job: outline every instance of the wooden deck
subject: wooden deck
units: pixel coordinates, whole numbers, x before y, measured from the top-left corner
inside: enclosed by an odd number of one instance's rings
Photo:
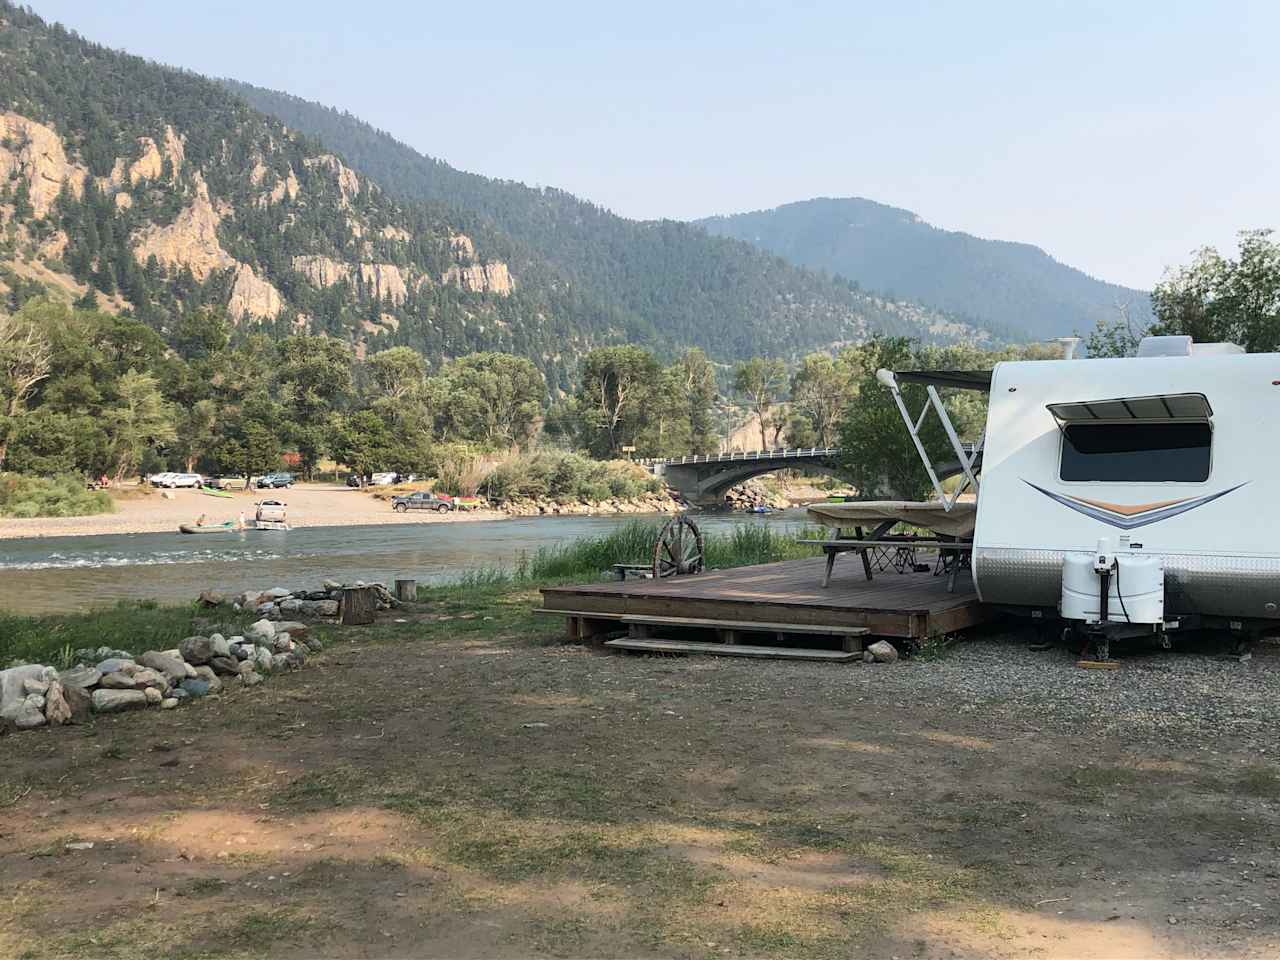
[[[947,591],[947,578],[925,573],[882,572],[867,582],[859,565],[848,564],[825,589],[821,586],[825,563],[822,557],[716,571],[672,579],[601,583],[543,588],[544,612],[568,616],[571,635],[582,640],[651,617],[659,627],[665,618],[720,622],[726,631],[749,632],[748,624],[760,624],[759,632],[786,632],[778,627],[789,624],[799,627],[797,632],[816,633],[815,628],[830,627],[833,637],[848,633],[850,627],[865,627],[871,636],[920,640],[970,627],[992,618],[994,613],[979,602],[967,570],[961,573],[954,594]]]

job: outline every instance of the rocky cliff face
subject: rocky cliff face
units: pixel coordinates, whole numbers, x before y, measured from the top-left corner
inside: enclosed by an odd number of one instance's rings
[[[211,202],[206,184],[202,176],[196,174],[194,178],[194,197],[171,224],[161,227],[146,227],[136,237],[134,253],[139,262],[145,264],[153,255],[161,265],[172,268],[188,268],[197,281],[205,281],[214,271],[234,267],[238,264],[221,245],[218,235],[218,227],[222,218]]]
[[[88,173],[86,168],[69,160],[61,138],[50,127],[15,113],[0,114],[0,183],[12,180],[25,184],[29,192],[29,201],[36,217],[41,218],[48,214],[65,184],[77,198],[81,196]]]
[[[240,264],[237,269],[231,295],[227,305],[227,314],[237,321],[249,318],[266,319],[274,319],[284,308],[283,298],[273,285],[257,276],[248,264]]]
[[[441,277],[442,284],[455,286],[468,291],[504,296],[510,295],[515,287],[506,263],[495,261],[485,264],[455,265],[448,268]]]

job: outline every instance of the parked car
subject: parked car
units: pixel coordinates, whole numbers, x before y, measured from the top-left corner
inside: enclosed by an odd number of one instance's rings
[[[294,481],[294,477],[291,473],[282,471],[258,477],[254,484],[257,489],[272,489],[287,488],[291,487]]]
[[[361,477],[361,475],[353,473],[348,476],[346,480],[346,486],[353,488],[357,488],[361,486],[364,478]]]
[[[155,475],[151,478],[151,483],[155,486],[170,488],[198,488],[204,483],[204,479],[200,474],[190,473],[169,472]]]
[[[434,510],[438,512],[447,512],[453,509],[451,502],[429,492],[416,492],[406,496],[393,497],[392,504],[394,510],[402,513],[412,509],[425,510]]]
[[[153,486],[161,487],[166,486],[167,480],[175,475],[171,472],[166,472],[155,473],[147,477],[148,482]]]
[[[375,486],[394,485],[397,481],[398,474],[394,472],[379,472],[371,475],[369,482],[370,485]]]
[[[209,484],[213,488],[221,490],[243,490],[247,488],[247,480],[243,477],[220,477],[210,481]]]

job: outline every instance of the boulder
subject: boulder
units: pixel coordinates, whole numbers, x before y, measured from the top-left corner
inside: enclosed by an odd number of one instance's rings
[[[186,678],[195,678],[197,675],[195,666],[184,661],[184,665]]]
[[[264,646],[260,646],[255,649],[253,661],[258,672],[271,672],[273,656],[271,650]]]
[[[76,724],[82,724],[90,722],[92,715],[92,701],[90,692],[85,688],[74,686],[64,686],[62,688],[62,694],[68,706],[70,713],[69,723]]]
[[[232,644],[231,649],[232,655],[236,660],[245,661],[251,658],[253,650],[251,646],[244,644]]]
[[[30,694],[9,702],[0,718],[0,735],[7,731],[10,726],[19,730],[30,729],[44,725],[46,721],[44,710],[46,698],[40,694]]]
[[[261,596],[273,601],[284,599],[292,596],[292,591],[284,588],[276,587],[265,591]]]
[[[186,667],[182,659],[162,652],[150,651],[139,656],[138,663],[144,667],[160,673],[168,680],[171,685],[179,682],[186,677]]]
[[[247,673],[251,672],[255,672],[256,662],[251,659],[247,659],[238,663],[238,674],[242,676]]]
[[[303,601],[295,598],[290,597],[279,602],[278,607],[282,614],[296,614],[303,608]]]
[[[100,687],[104,689],[129,690],[137,689],[133,677],[123,673],[118,672],[106,673],[101,679]]]
[[[145,689],[152,688],[164,691],[168,689],[171,684],[166,675],[156,670],[144,667],[137,671],[132,678],[136,689]]]
[[[243,609],[251,606],[256,606],[260,601],[260,594],[258,591],[246,590],[237,598],[237,602]]]
[[[334,617],[338,616],[340,608],[340,604],[338,599],[331,599],[317,602],[316,609],[316,615],[320,617]]]
[[[236,676],[239,672],[239,661],[232,657],[225,657],[219,656],[212,659],[209,665],[217,676]]]
[[[343,584],[337,581],[330,579],[325,579],[322,583],[323,590],[331,592],[342,589]]]
[[[181,641],[179,648],[183,660],[194,665],[206,664],[215,654],[211,638],[199,636],[192,636]]]
[[[320,653],[323,649],[322,643],[318,637],[309,638],[305,643],[305,645],[312,654]]]
[[[866,647],[866,652],[870,654],[874,662],[889,663],[898,660],[898,653],[895,647],[890,643],[883,640],[879,640]]]
[[[264,618],[253,623],[246,631],[246,638],[252,640],[269,639],[274,637],[276,630],[274,623]]]
[[[145,708],[148,702],[147,697],[142,691],[134,690],[100,689],[94,691],[92,697],[93,708],[94,712],[99,714],[112,713]]]
[[[182,692],[184,696],[177,699],[182,699],[185,697],[197,698],[206,696],[210,691],[210,686],[204,679],[196,678],[189,678],[182,681],[179,686],[178,690]]]
[[[169,698],[162,699],[160,703],[160,708],[166,710],[176,708],[179,704],[179,699],[174,697],[167,697]]]
[[[65,697],[61,683],[57,681],[52,681],[45,696],[45,717],[50,726],[59,726],[70,722],[72,716],[70,707]]]
[[[251,687],[262,683],[263,677],[255,671],[250,670],[240,674],[239,679],[242,685],[246,687]]]
[[[289,659],[287,654],[277,653],[271,656],[271,672],[280,672],[290,667]]]
[[[46,694],[52,681],[44,678],[29,678],[23,680],[23,688],[24,694],[29,696],[33,694],[44,695]]]
[[[291,638],[296,640],[306,636],[309,631],[308,627],[305,623],[298,621],[280,621],[274,625],[277,635],[283,632],[288,634]]]
[[[137,667],[136,662],[131,658],[126,658],[111,656],[99,661],[97,668],[103,675],[117,672],[129,674],[133,672]]]
[[[64,689],[73,687],[83,689],[97,685],[101,679],[103,673],[95,667],[81,665],[62,671],[59,675],[59,680]]]
[[[25,682],[29,680],[44,681],[49,679],[46,671],[52,669],[39,665],[24,665],[0,671],[0,718],[12,718],[11,714],[15,714],[21,709],[26,697]]]
[[[293,650],[294,644],[288,634],[278,634],[272,644],[273,652],[278,653],[288,653]]]
[[[163,693],[158,689],[154,687],[147,687],[143,692],[149,705],[158,705],[163,701],[164,697]]]
[[[212,633],[209,638],[213,653],[213,657],[227,657],[231,656],[230,643],[221,633]]]
[[[225,599],[222,595],[210,590],[203,590],[198,597],[198,601],[202,606],[209,607],[216,607],[224,603]]]
[[[204,665],[197,668],[197,679],[205,681],[208,686],[208,693],[212,695],[221,692],[223,686],[222,682],[216,673],[210,666]]]

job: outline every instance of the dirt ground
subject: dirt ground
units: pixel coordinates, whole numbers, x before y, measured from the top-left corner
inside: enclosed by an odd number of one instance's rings
[[[252,520],[255,500],[278,499],[287,504],[290,523],[295,526],[344,526],[398,523],[432,523],[505,518],[505,513],[493,510],[440,513],[425,511],[393,512],[389,501],[375,498],[372,493],[334,484],[299,484],[286,490],[236,491],[231,498],[220,498],[188,489],[171,490],[174,499],[165,499],[159,490],[143,490],[131,485],[122,489],[116,499],[116,513],[84,517],[21,519],[0,519],[0,539],[27,537],[72,536],[131,533],[174,532],[181,523],[192,523],[203,513],[210,524],[236,519],[241,511]]]
[[[1147,653],[1112,673],[1078,671],[1065,651],[1030,654],[1016,637],[975,638],[937,661],[846,665],[618,656],[559,644],[560,623],[527,614],[534,597],[493,594],[485,604],[451,598],[398,616],[408,621],[329,634],[330,646],[301,671],[172,711],[101,718],[91,727],[44,730],[0,739],[0,957],[496,957],[539,956],[999,958],[1280,956],[1280,776],[1271,721],[1278,651],[1260,650],[1252,661],[1183,666],[1203,654]],[[1142,718],[1142,691],[1177,692],[1184,672],[1232,684],[1223,716],[1248,715],[1233,726]],[[1073,711],[1092,694],[1106,702],[1125,704],[1096,719]],[[1063,687],[1084,693],[1037,700]]]

